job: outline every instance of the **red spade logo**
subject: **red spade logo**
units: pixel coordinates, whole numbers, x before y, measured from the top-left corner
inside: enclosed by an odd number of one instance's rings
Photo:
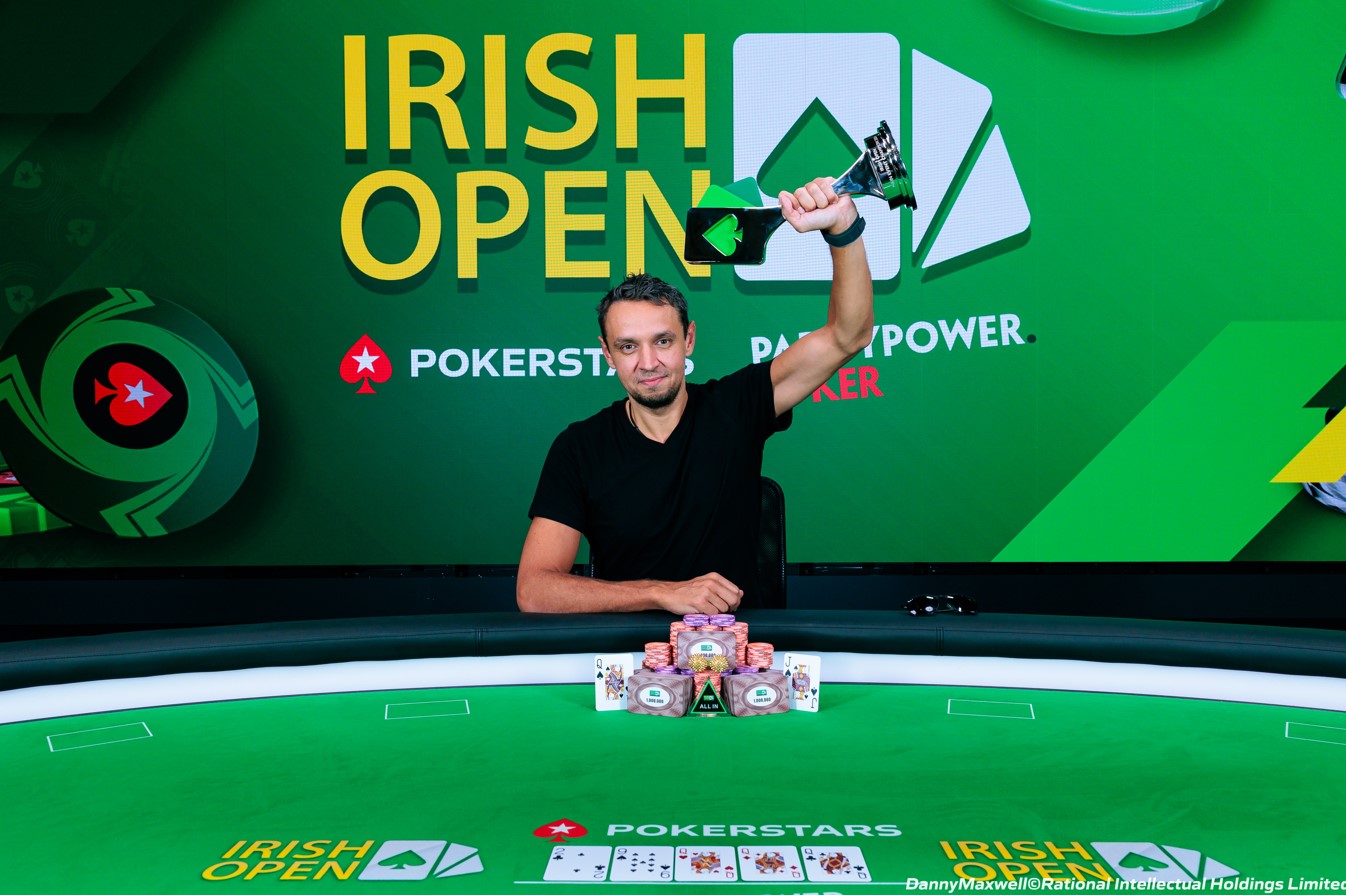
[[[588,833],[587,828],[576,822],[563,818],[543,825],[534,830],[533,835],[554,842],[564,842],[569,839],[582,837]]]
[[[113,420],[120,425],[129,427],[138,425],[152,418],[173,396],[166,387],[136,364],[118,361],[109,368],[107,376],[110,386],[106,386],[95,377],[94,382],[94,403],[98,403],[110,397],[109,411]]]
[[[340,365],[340,377],[350,384],[363,380],[361,387],[357,390],[357,394],[376,394],[370,382],[384,383],[391,377],[392,369],[391,364],[385,352],[366,334],[348,349]]]

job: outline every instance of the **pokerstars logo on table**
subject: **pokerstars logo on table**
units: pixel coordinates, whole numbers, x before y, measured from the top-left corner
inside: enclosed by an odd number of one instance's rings
[[[606,826],[606,842],[571,842],[588,834],[587,828],[575,821],[563,818],[537,826],[532,835],[555,843],[540,866],[540,878],[515,881],[521,883],[683,883],[690,882],[817,883],[876,882],[860,841],[901,836],[896,824],[712,824],[611,823]],[[673,843],[641,841],[651,839],[674,839]],[[798,836],[798,843],[787,841]]]

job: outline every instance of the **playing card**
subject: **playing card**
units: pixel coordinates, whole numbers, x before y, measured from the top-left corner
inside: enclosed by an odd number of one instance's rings
[[[1129,881],[1146,880],[1163,880],[1189,882],[1194,880],[1215,879],[1238,875],[1238,871],[1194,850],[1156,843],[1134,842],[1093,842],[1093,846],[1102,858],[1112,866],[1120,879]]]
[[[673,879],[674,852],[673,846],[619,846],[614,849],[611,876],[611,881],[616,882],[645,881],[669,881]]]
[[[741,846],[737,849],[739,870],[742,880],[771,882],[803,880],[805,875],[798,850],[795,846],[754,846]]]
[[[602,882],[606,879],[612,848],[604,846],[561,845],[553,848],[543,879],[550,882],[573,881]]]
[[[724,845],[705,845],[703,846],[681,846],[677,848],[675,860],[675,882],[715,882],[738,881],[734,850],[732,846]]]
[[[790,683],[790,706],[792,710],[812,712],[818,712],[821,677],[821,661],[819,656],[815,655],[795,653],[786,653],[784,660],[784,672]]]
[[[443,878],[481,872],[484,869],[479,855],[475,847],[454,843],[450,843],[433,871],[433,875],[437,878]]]
[[[595,682],[595,706],[598,711],[627,710],[628,704],[627,678],[634,670],[632,653],[599,655],[594,656]]]
[[[382,845],[360,874],[360,880],[426,879],[448,843],[444,840],[389,840]]]
[[[872,881],[867,864],[859,847],[841,846],[829,846],[823,847],[805,846],[801,849],[808,880],[812,882],[868,882]]]

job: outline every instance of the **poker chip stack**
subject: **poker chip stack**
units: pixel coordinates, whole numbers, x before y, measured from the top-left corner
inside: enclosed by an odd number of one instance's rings
[[[670,626],[669,644],[671,652],[671,656],[676,657],[677,653],[677,640],[679,633],[690,629],[688,625],[683,621],[673,621]]]
[[[735,635],[736,649],[736,654],[735,658],[737,666],[747,666],[746,651],[748,640],[748,626],[746,622],[739,621],[735,621],[729,626]]]
[[[774,657],[774,648],[772,644],[763,642],[755,642],[746,644],[746,665],[760,669],[771,669]]]
[[[691,686],[690,694],[670,682],[668,688],[673,697],[672,704],[643,705],[630,710],[658,714],[678,714],[688,696],[693,702],[708,682],[737,715],[753,715],[788,711],[788,694],[782,673],[771,671],[775,650],[771,643],[749,641],[748,625],[729,614],[697,614],[686,615],[670,624],[669,640],[646,643],[642,674],[682,677]],[[658,683],[644,684],[657,688],[649,692],[660,693]]]
[[[667,642],[650,642],[645,644],[645,656],[643,664],[645,668],[655,670],[668,667],[673,665],[672,654],[672,645]]]

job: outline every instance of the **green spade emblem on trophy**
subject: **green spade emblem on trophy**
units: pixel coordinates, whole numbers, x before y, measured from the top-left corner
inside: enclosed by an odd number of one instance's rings
[[[732,213],[726,215],[705,231],[704,238],[712,247],[726,257],[733,255],[737,245],[743,238],[743,230],[738,221],[737,217]]]

